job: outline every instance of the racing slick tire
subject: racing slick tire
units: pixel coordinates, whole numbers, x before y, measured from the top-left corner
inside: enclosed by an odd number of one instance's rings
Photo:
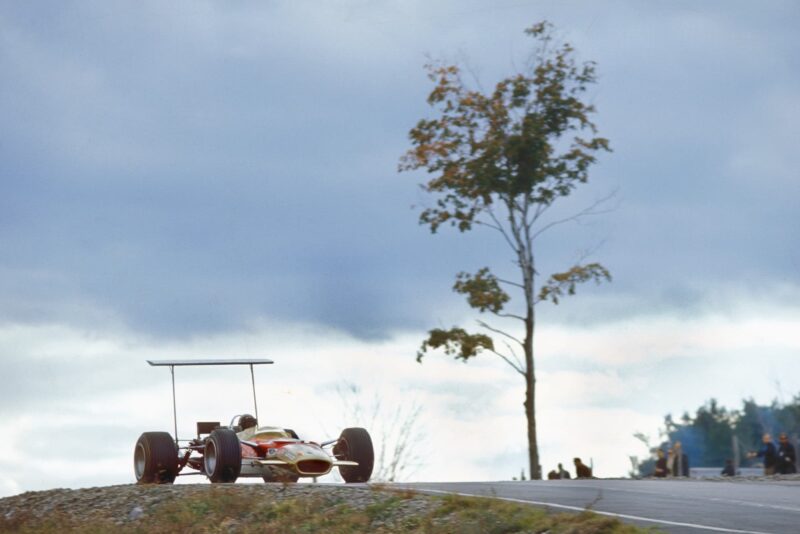
[[[373,470],[374,460],[374,450],[370,435],[364,428],[353,427],[343,430],[333,450],[333,454],[337,459],[357,462],[359,466],[339,466],[339,472],[346,483],[367,482],[370,478]]]
[[[138,484],[172,484],[178,473],[178,449],[171,435],[166,432],[144,432],[137,441],[134,453],[134,471]]]
[[[226,428],[219,428],[212,431],[205,443],[204,454],[204,471],[211,483],[230,483],[235,482],[241,471],[241,450],[239,440],[235,433],[231,430]]]

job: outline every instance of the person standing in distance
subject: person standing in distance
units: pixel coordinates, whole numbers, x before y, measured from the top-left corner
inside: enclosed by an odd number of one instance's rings
[[[793,474],[797,472],[796,465],[796,454],[794,446],[789,440],[787,434],[782,432],[779,436],[779,445],[777,454],[778,458],[777,467],[777,472],[780,474]]]
[[[681,441],[676,441],[673,446],[674,456],[674,461],[672,475],[676,477],[689,477],[689,462],[688,455],[683,452]]]
[[[657,451],[657,459],[655,465],[654,472],[654,476],[660,478],[665,478],[668,472],[667,461],[663,449],[658,448]]]
[[[763,446],[756,452],[749,452],[747,456],[750,458],[763,458],[764,472],[764,476],[770,476],[776,474],[777,460],[778,460],[776,448],[772,441],[770,433],[765,433],[762,438]]]
[[[560,462],[558,465],[558,478],[561,479],[571,479],[570,473],[566,470],[564,469],[562,464]]]

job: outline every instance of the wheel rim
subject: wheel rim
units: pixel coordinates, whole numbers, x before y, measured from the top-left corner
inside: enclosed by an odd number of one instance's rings
[[[337,446],[338,451],[336,457],[341,460],[349,460],[349,454],[350,456],[349,448],[348,444],[346,440],[342,438],[338,441]]]
[[[140,480],[144,475],[146,467],[146,453],[144,447],[142,443],[138,443],[135,450],[134,460],[134,464],[136,479]]]
[[[213,440],[209,440],[206,445],[204,455],[204,462],[206,474],[210,476],[215,470],[217,459],[217,453],[215,445]]]

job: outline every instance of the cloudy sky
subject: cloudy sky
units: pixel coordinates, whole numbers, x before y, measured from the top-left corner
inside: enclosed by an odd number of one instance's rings
[[[800,273],[800,187],[795,162],[800,142],[800,5],[796,2],[674,2],[333,0],[314,2],[0,2],[0,410],[4,431],[0,446],[0,496],[36,489],[132,482],[132,448],[141,431],[172,429],[169,372],[148,367],[144,359],[237,356],[272,357],[277,365],[256,370],[261,417],[317,440],[335,436],[355,410],[382,401],[371,430],[380,442],[396,409],[421,406],[415,480],[508,479],[527,465],[521,379],[499,360],[486,356],[467,365],[432,355],[420,366],[414,354],[429,327],[472,326],[476,317],[451,289],[454,273],[489,265],[508,270],[512,258],[494,234],[441,231],[437,236],[417,224],[419,207],[431,201],[417,187],[426,175],[396,172],[411,126],[431,112],[424,101],[431,87],[423,69],[428,57],[464,64],[485,87],[523,66],[531,44],[523,28],[547,18],[584,59],[598,62],[599,83],[588,94],[599,110],[596,123],[615,149],[593,168],[589,184],[560,208],[565,215],[615,191],[612,212],[549,232],[538,251],[543,274],[565,268],[587,251],[613,272],[613,284],[586,288],[559,306],[538,310],[539,439],[545,471],[575,456],[591,458],[600,476],[625,475],[631,454],[645,453],[632,432],[655,433],[664,414],[692,410],[711,396],[734,408],[744,396],[764,402],[800,394]],[[189,435],[196,420],[223,420],[252,407],[246,369],[178,371],[179,434]],[[362,395],[341,399],[344,384],[356,385]]]

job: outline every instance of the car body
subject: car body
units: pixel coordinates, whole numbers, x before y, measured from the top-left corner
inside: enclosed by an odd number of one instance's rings
[[[373,444],[367,430],[357,427],[345,428],[338,438],[321,442],[300,439],[293,430],[275,426],[258,426],[257,417],[247,414],[235,415],[226,427],[217,422],[197,422],[197,435],[189,440],[179,440],[177,436],[177,419],[174,401],[174,367],[186,365],[249,365],[252,373],[253,365],[273,362],[269,360],[241,360],[195,360],[147,361],[152,365],[170,366],[173,379],[173,413],[175,417],[175,438],[167,432],[146,432],[141,435],[134,449],[134,473],[138,483],[171,483],[180,475],[205,475],[212,482],[234,482],[241,477],[258,477],[267,482],[295,482],[304,477],[314,478],[328,474],[336,466],[345,482],[367,482],[371,475],[374,462]],[[253,390],[255,403],[255,382],[253,378]]]

